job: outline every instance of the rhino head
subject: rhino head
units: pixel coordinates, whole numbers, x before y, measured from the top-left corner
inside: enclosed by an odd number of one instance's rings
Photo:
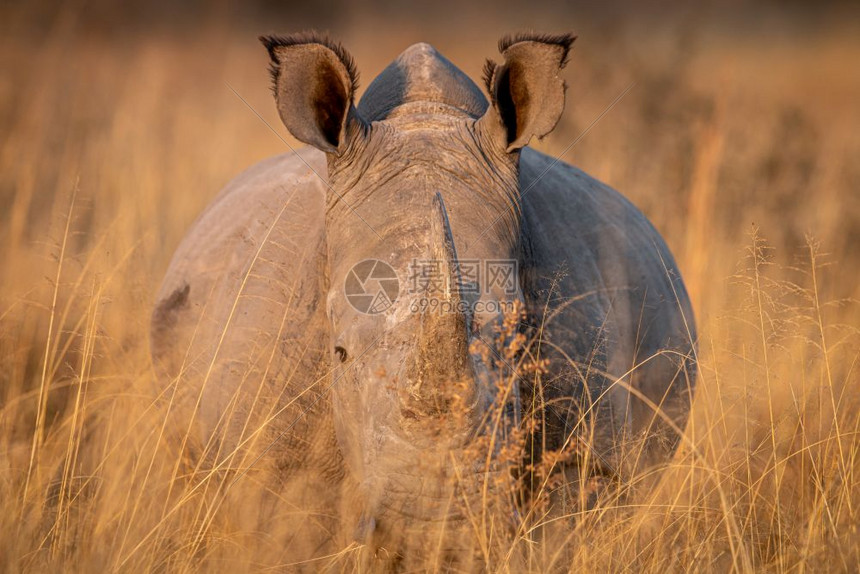
[[[573,36],[519,36],[500,40],[503,63],[486,62],[485,75],[489,104],[478,87],[431,46],[419,43],[407,49],[372,82],[358,106],[353,103],[358,79],[352,59],[338,44],[312,34],[261,38],[271,57],[275,96],[280,117],[293,136],[327,154],[328,186],[326,209],[327,275],[330,287],[326,307],[330,324],[333,404],[337,437],[344,457],[365,498],[367,525],[405,517],[428,519],[450,519],[453,477],[492,471],[483,458],[455,469],[454,457],[477,435],[513,428],[519,415],[518,388],[499,384],[495,374],[502,362],[490,351],[505,311],[523,298],[518,282],[492,284],[486,273],[487,262],[516,262],[520,259],[521,209],[518,176],[519,151],[535,136],[540,138],[552,130],[563,111],[565,86],[558,73],[565,64]],[[477,285],[463,272],[466,261],[486,271]],[[487,413],[503,402],[504,424],[488,424]],[[361,299],[363,288],[373,285],[379,298]]]

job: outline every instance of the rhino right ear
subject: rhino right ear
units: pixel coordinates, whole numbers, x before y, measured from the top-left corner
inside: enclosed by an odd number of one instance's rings
[[[490,96],[491,105],[487,112],[480,120],[480,128],[502,143],[508,153],[521,149],[528,144],[532,137],[542,138],[554,128],[564,109],[566,85],[560,77],[560,71],[565,67],[570,48],[576,37],[570,34],[548,35],[530,33],[503,37],[498,43],[505,62],[498,65],[491,60],[487,61],[484,72],[486,86]]]
[[[301,33],[288,36],[261,36],[260,40],[269,52],[274,93],[280,117],[291,134],[299,140],[328,153],[339,154],[348,138],[353,134],[362,132],[351,128],[365,125],[354,106],[354,95],[357,85],[357,75],[352,58],[341,46],[325,37],[312,33]]]

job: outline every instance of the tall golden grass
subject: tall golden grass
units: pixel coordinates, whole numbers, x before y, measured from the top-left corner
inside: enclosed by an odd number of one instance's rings
[[[10,571],[291,570],[296,568],[371,571],[391,566],[391,559],[351,541],[345,526],[319,514],[321,493],[300,476],[278,491],[252,471],[226,489],[188,479],[182,452],[165,426],[166,387],[157,383],[148,359],[147,328],[153,296],[171,254],[193,219],[230,177],[262,158],[289,150],[233,93],[234,88],[288,141],[269,97],[265,55],[254,39],[258,33],[310,24],[336,31],[356,57],[367,83],[398,52],[414,41],[428,40],[475,78],[486,56],[493,56],[498,35],[525,27],[581,33],[568,70],[568,110],[556,131],[536,147],[558,154],[632,81],[636,87],[565,158],[624,192],[650,217],[676,254],[694,300],[699,326],[699,379],[693,414],[678,455],[659,475],[607,486],[594,507],[564,518],[531,515],[514,529],[485,518],[467,523],[465,536],[477,549],[473,560],[447,566],[502,571],[577,570],[856,571],[860,562],[860,404],[860,316],[857,266],[860,261],[859,75],[860,36],[847,17],[811,22],[749,7],[737,20],[715,22],[684,10],[637,25],[630,19],[559,6],[467,9],[459,21],[364,5],[336,18],[313,12],[251,12],[239,18],[223,3],[201,13],[184,11],[173,26],[169,9],[149,19],[94,3],[94,14],[75,6],[4,6],[0,99],[0,471],[0,567]],[[318,551],[291,546],[294,533],[303,530],[331,531],[332,539]],[[244,515],[261,505],[269,509],[269,527],[260,529]],[[434,569],[445,565],[442,553],[430,551],[414,567]],[[390,22],[391,32],[380,34],[378,22]]]

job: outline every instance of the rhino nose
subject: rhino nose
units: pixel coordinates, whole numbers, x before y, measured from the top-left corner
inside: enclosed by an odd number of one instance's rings
[[[409,378],[406,383],[406,387],[401,395],[401,413],[404,419],[418,421],[427,416],[433,416],[447,414],[451,412],[455,397],[450,391],[434,381],[420,377],[417,379]]]

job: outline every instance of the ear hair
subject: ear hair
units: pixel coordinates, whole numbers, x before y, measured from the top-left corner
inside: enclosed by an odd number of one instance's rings
[[[328,35],[312,30],[286,35],[261,35],[258,40],[265,46],[271,59],[269,69],[271,77],[273,94],[277,95],[277,86],[280,70],[280,62],[277,56],[277,48],[286,47],[308,44],[317,44],[329,49],[336,55],[348,73],[350,80],[350,94],[354,95],[359,85],[359,75],[353,58],[340,43],[331,39]]]
[[[544,34],[532,32],[527,33],[509,34],[504,36],[499,40],[498,45],[499,52],[503,54],[511,47],[517,43],[526,42],[534,42],[546,44],[555,44],[563,49],[562,57],[559,66],[560,70],[567,65],[570,48],[577,36],[569,33],[555,34]]]
[[[485,88],[491,99],[491,103],[495,103],[494,100],[495,96],[493,87],[494,83],[493,81],[498,64],[494,61],[488,58],[485,62],[483,68],[482,78]]]

